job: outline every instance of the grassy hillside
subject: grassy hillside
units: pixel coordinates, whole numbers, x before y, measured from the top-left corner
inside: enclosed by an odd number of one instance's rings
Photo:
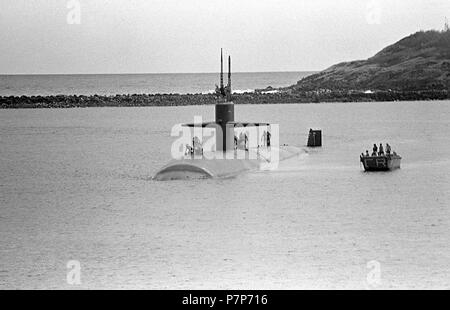
[[[437,31],[421,31],[407,37],[392,45],[387,47],[372,57],[366,60],[340,63],[318,73],[300,80],[297,84],[290,87],[291,89],[304,91],[309,90],[327,89],[334,90],[398,90],[402,91],[433,90],[450,90],[450,31],[441,32]]]

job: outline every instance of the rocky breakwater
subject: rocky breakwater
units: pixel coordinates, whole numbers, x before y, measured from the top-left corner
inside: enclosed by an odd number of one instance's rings
[[[38,108],[73,108],[96,107],[134,107],[157,106],[176,106],[203,105],[214,104],[217,99],[214,95],[208,94],[158,94],[154,95],[140,94],[128,95],[103,96],[95,95],[91,96],[69,95],[43,96],[6,96],[0,97],[0,109]],[[271,104],[337,102],[364,102],[389,101],[445,100],[450,99],[450,91],[444,90],[400,91],[386,91],[382,90],[369,92],[354,90],[316,90],[302,91],[282,90],[274,93],[252,92],[233,95],[233,101],[237,104]]]

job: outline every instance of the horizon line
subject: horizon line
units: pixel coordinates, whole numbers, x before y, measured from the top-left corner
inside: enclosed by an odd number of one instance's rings
[[[0,73],[0,76],[57,76],[80,75],[160,75],[181,74],[220,74],[220,72],[152,72],[144,73],[140,72],[136,73],[123,73],[117,72],[119,73]],[[236,71],[232,73],[284,73],[307,72],[319,72],[323,70],[297,70],[275,71]]]

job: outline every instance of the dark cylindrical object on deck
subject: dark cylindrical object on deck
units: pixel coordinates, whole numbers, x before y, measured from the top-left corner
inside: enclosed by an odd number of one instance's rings
[[[308,139],[307,146],[310,147],[321,147],[322,145],[322,131],[320,130],[314,130],[310,129]]]

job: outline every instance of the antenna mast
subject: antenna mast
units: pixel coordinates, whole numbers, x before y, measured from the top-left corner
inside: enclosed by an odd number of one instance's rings
[[[227,95],[227,101],[231,101],[232,99],[231,79],[231,56],[229,56],[228,59],[228,78]]]
[[[223,94],[224,85],[223,80],[223,56],[222,47],[221,50],[221,65],[220,82],[220,90]]]
[[[222,99],[224,99],[228,102],[232,100],[231,93],[231,56],[228,57],[228,85],[224,87],[224,79],[223,74],[224,76],[223,63],[223,50],[221,47],[221,52],[220,59],[221,63],[220,76],[220,86],[216,86],[215,95]]]

